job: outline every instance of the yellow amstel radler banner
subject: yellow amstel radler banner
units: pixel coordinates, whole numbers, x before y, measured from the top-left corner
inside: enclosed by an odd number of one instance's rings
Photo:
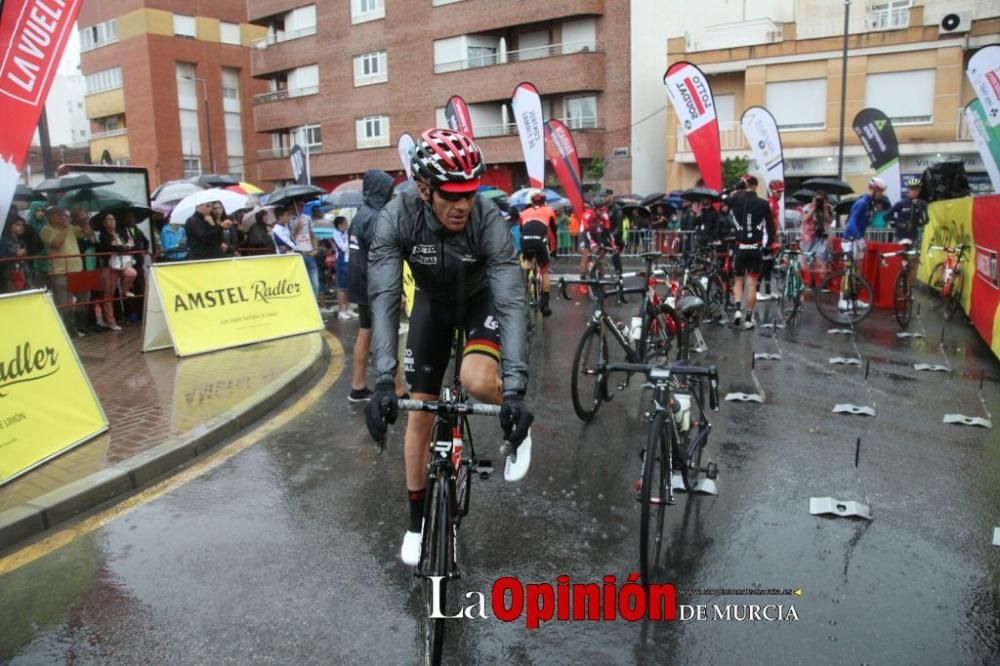
[[[150,286],[144,318],[143,352],[173,346],[180,357],[322,330],[323,324],[302,258],[296,254],[156,264],[150,269]]]
[[[48,459],[85,441],[107,429],[108,422],[49,295],[43,291],[30,291],[0,296],[0,320],[5,324],[0,330],[0,485]]]

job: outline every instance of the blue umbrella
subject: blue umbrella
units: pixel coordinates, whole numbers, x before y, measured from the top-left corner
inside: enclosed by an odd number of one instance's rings
[[[314,209],[319,208],[321,212],[326,213],[334,207],[327,203],[326,203],[321,199],[317,199],[306,203],[303,207],[303,213],[306,215],[311,215]]]
[[[526,197],[535,188],[524,188],[510,195],[510,206],[517,208],[526,208],[530,203]],[[543,190],[546,196],[546,204],[550,206],[570,206],[569,200],[563,197],[553,190],[548,189]]]

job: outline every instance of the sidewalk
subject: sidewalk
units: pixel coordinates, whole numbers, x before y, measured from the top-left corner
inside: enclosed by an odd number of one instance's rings
[[[135,326],[118,333],[108,332],[75,340],[77,352],[109,420],[109,431],[53,459],[0,488],[0,552],[116,496],[132,490],[186,462],[246,427],[282,402],[293,391],[304,385],[326,366],[327,346],[319,333],[298,336],[182,359],[168,349],[146,354],[141,353],[141,327]]]

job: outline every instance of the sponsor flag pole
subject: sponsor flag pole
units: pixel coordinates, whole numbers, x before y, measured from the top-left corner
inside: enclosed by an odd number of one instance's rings
[[[473,128],[469,109],[462,97],[455,95],[450,98],[447,103],[445,109],[445,115],[449,128],[464,134],[472,140],[474,137]]]
[[[680,61],[670,66],[664,76],[664,83],[669,98],[680,122],[681,129],[687,139],[693,153],[703,181],[707,187],[720,191],[722,187],[722,171],[719,129],[714,99],[707,77],[698,67],[688,62]]]
[[[539,92],[532,83],[524,82],[515,87],[512,97],[512,108],[514,113],[526,166],[527,172],[531,187],[542,189],[544,185],[545,149],[541,102]]]
[[[0,134],[0,234],[3,229],[16,187],[19,171],[23,167],[30,144],[57,68],[79,12],[83,0],[67,0],[42,6],[32,0],[4,0],[0,5],[0,97],[3,101],[4,129]]]
[[[750,106],[741,117],[741,127],[749,144],[758,168],[764,179],[765,189],[773,180],[784,181],[783,152],[778,126],[773,116],[766,108],[759,106]],[[776,221],[779,229],[784,227],[785,198],[783,191],[778,203],[778,217]]]
[[[559,120],[551,119],[544,123],[546,153],[556,175],[564,189],[578,219],[582,219],[584,208],[582,181],[577,150],[570,130]]]
[[[902,196],[901,171],[897,138],[890,119],[879,109],[867,108],[861,110],[855,117],[852,124],[854,131],[863,145],[872,166],[878,176],[886,181],[888,198],[895,204]]]

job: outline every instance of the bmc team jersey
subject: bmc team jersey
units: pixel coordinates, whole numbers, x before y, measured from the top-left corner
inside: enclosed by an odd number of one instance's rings
[[[528,221],[538,221],[545,225],[549,235],[549,248],[555,247],[556,240],[554,236],[554,232],[556,216],[553,210],[547,206],[543,205],[541,206],[530,206],[521,212],[519,220],[522,228],[522,243],[524,238],[524,227]]]
[[[523,253],[537,252],[543,250],[550,250],[550,230],[547,224],[537,219],[530,219],[521,223],[521,249]]]
[[[751,191],[733,198],[731,208],[734,220],[733,227],[738,250],[744,250],[763,249],[768,243],[777,238],[775,226],[770,207],[767,202]]]

